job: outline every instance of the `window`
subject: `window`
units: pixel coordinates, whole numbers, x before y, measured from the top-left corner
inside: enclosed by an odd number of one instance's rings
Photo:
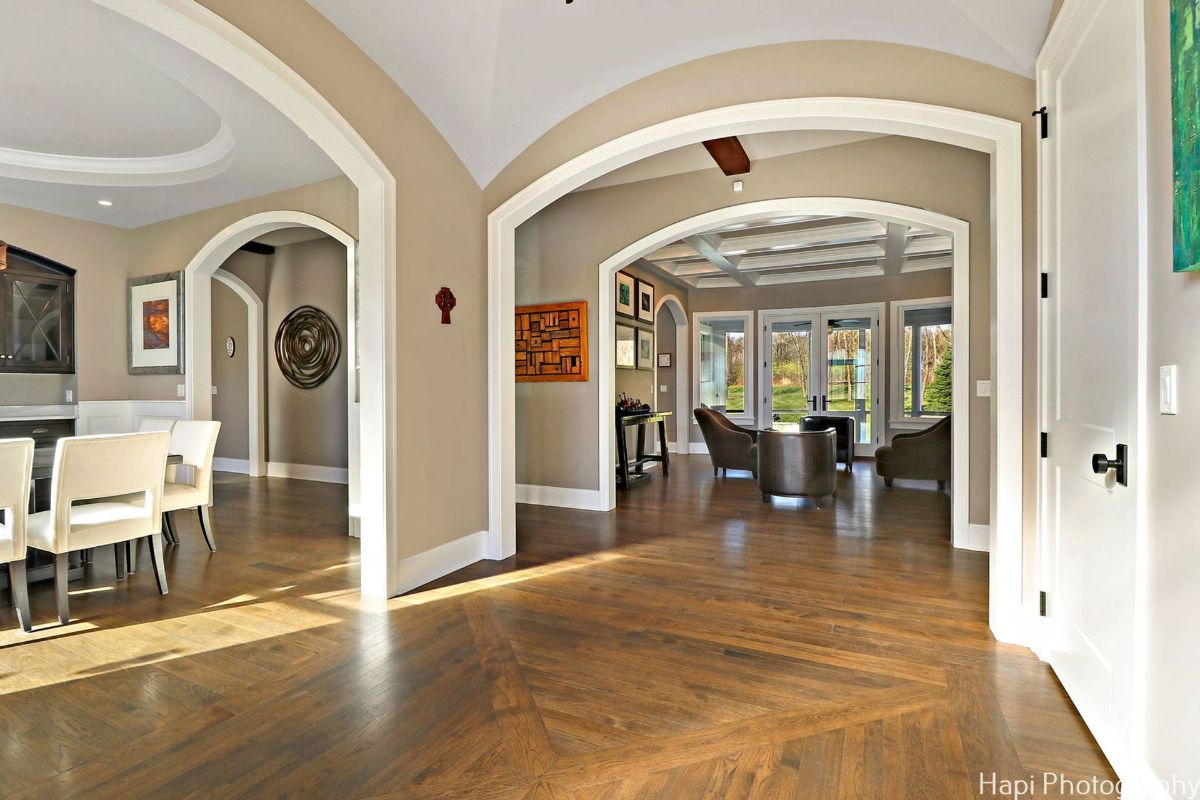
[[[952,411],[952,384],[953,342],[950,303],[898,304],[894,311],[898,327],[897,336],[899,347],[897,371],[900,376],[899,396],[900,416],[911,418],[943,416]]]
[[[748,334],[752,328],[752,312],[714,313],[695,314],[697,334],[697,397],[700,404],[733,416],[753,417],[752,370],[747,370],[747,365],[753,364],[753,340]]]

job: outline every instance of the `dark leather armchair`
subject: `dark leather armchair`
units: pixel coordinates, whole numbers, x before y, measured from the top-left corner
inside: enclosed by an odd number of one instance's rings
[[[758,431],[738,426],[732,422],[723,414],[708,408],[696,408],[693,412],[704,439],[712,461],[715,477],[720,469],[745,470],[757,473],[757,449]]]
[[[852,472],[855,458],[855,418],[846,416],[821,416],[807,416],[802,419],[801,426],[801,431],[819,431],[831,428],[835,429],[837,441],[837,460],[845,464],[846,472]]]
[[[758,451],[759,463],[758,480],[764,503],[769,502],[772,495],[816,498],[819,508],[826,497],[831,498],[836,493],[837,479],[836,472],[837,439],[834,429],[794,433],[768,432],[760,433]]]
[[[892,487],[894,478],[937,480],[940,489],[944,489],[946,481],[951,478],[951,417],[947,416],[924,431],[895,435],[890,446],[880,447],[876,452],[876,472],[883,477],[887,488]]]

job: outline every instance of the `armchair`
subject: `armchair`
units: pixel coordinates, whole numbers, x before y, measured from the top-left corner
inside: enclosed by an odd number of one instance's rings
[[[837,459],[844,463],[847,472],[852,472],[855,458],[855,418],[847,416],[827,416],[815,415],[803,417],[801,424],[801,431],[819,431],[831,428],[835,429],[837,442]]]
[[[951,417],[947,416],[924,431],[895,435],[890,446],[880,447],[876,452],[876,471],[884,480],[886,487],[891,488],[895,478],[937,480],[939,489],[945,490],[945,482],[951,478]]]
[[[696,408],[693,412],[707,446],[716,476],[719,470],[724,469],[726,473],[729,468],[749,471],[757,475],[758,463],[757,449],[758,431],[738,426],[729,420],[725,415],[708,408]]]
[[[764,503],[769,502],[772,495],[815,498],[819,508],[825,498],[835,495],[837,486],[836,467],[836,432],[828,428],[824,430],[792,433],[763,432],[759,439],[759,471],[758,480]]]

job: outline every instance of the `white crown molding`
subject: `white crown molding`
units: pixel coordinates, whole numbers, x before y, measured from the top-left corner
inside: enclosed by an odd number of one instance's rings
[[[207,142],[191,150],[167,155],[143,157],[97,157],[38,152],[0,146],[0,176],[40,182],[120,187],[169,186],[191,183],[213,177],[226,169],[233,161],[236,139],[230,127],[222,122],[214,136]]]

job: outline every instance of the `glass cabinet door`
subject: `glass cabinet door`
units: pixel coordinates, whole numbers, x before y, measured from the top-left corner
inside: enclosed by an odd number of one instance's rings
[[[18,275],[7,275],[3,279],[5,314],[3,318],[5,329],[3,366],[9,370],[26,371],[70,371],[72,365],[71,340],[69,322],[71,303],[69,283],[64,279]]]

